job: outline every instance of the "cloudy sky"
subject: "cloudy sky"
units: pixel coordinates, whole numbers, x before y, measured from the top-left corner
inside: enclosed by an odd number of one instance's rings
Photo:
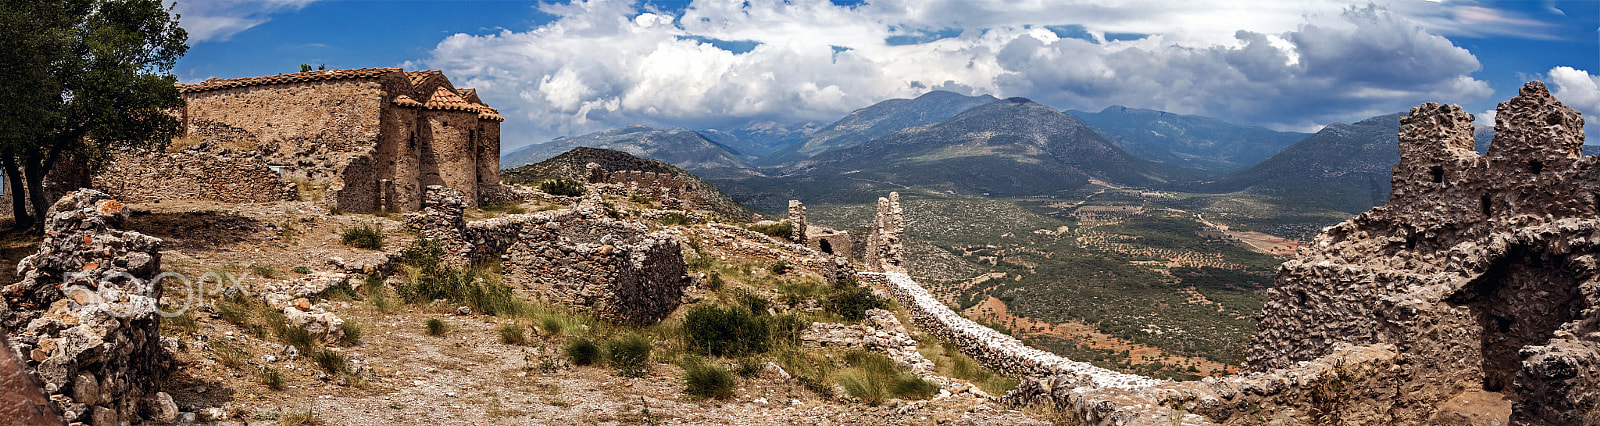
[[[1313,131],[1323,125],[1401,111],[1421,102],[1458,103],[1490,121],[1495,103],[1510,98],[1526,79],[1544,79],[1561,99],[1600,125],[1600,1],[1261,0],[896,0],[866,1],[792,0],[630,1],[608,0],[536,2],[502,1],[199,0],[176,3],[193,47],[175,70],[182,81],[295,72],[301,63],[340,68],[393,66],[443,70],[460,87],[473,87],[504,116],[504,149],[631,124],[731,129],[754,121],[832,121],[855,109],[887,99],[913,97],[931,90],[1026,97],[1057,108],[1091,110],[1120,105],[1202,115],[1283,130]]]

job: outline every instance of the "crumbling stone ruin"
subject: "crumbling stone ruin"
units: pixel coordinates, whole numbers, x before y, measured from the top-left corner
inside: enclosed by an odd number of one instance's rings
[[[863,261],[865,269],[872,272],[906,272],[902,255],[902,243],[904,235],[903,218],[898,192],[891,192],[887,198],[879,198],[872,232],[867,239],[867,246]]]
[[[1263,311],[1245,373],[1195,382],[1164,382],[1138,378],[1106,382],[1104,373],[1089,369],[1052,373],[1038,370],[1056,363],[1026,347],[1006,343],[1008,337],[955,316],[903,273],[862,274],[865,279],[883,285],[912,312],[915,323],[961,346],[969,355],[1003,372],[1030,377],[1002,399],[1015,404],[1042,404],[1073,411],[1088,424],[1581,424],[1595,421],[1600,409],[1600,288],[1596,255],[1600,247],[1600,178],[1594,178],[1598,160],[1580,155],[1584,135],[1581,115],[1554,99],[1540,82],[1531,82],[1497,109],[1495,138],[1485,156],[1473,152],[1471,116],[1456,106],[1425,104],[1412,109],[1399,130],[1401,161],[1395,167],[1390,203],[1327,229],[1296,259],[1284,264]]]
[[[697,228],[695,234],[701,243],[731,254],[746,258],[780,260],[818,272],[830,281],[848,279],[856,275],[856,269],[844,256],[826,253],[782,239],[773,238],[767,235],[737,226],[711,222],[704,228]],[[687,242],[690,237],[674,229],[661,231]]]
[[[795,227],[790,239],[797,243],[826,254],[850,257],[853,247],[849,232],[809,224],[806,218],[806,207],[798,200],[789,200],[788,219]]]
[[[633,170],[607,171],[597,163],[588,163],[586,169],[589,188],[603,194],[616,195],[626,197],[642,196],[656,200],[663,208],[677,210],[716,210],[692,183],[683,177],[667,173],[650,172]]]
[[[440,242],[456,263],[465,263],[481,259],[504,259],[503,274],[506,282],[519,292],[561,303],[592,308],[603,319],[626,324],[645,324],[659,321],[679,306],[684,289],[690,282],[678,243],[668,234],[650,231],[642,224],[608,218],[598,204],[598,195],[592,193],[572,209],[514,215],[468,223],[462,219],[463,203],[460,194],[449,188],[435,186],[428,188],[426,211],[405,216],[408,226]]]
[[[159,337],[160,239],[121,229],[127,215],[123,204],[96,190],[80,190],[68,194],[49,209],[45,217],[45,235],[38,253],[24,258],[17,267],[22,281],[3,287],[4,303],[0,303],[0,325],[10,334],[30,373],[38,376],[50,398],[68,421],[97,425],[137,423],[143,419],[158,422],[172,422],[171,397],[152,390],[166,373],[168,358]]]
[[[849,325],[843,324],[815,322],[802,331],[800,338],[802,344],[808,346],[851,348],[861,348],[883,353],[897,363],[920,375],[933,375],[935,364],[918,353],[916,342],[890,310],[870,309],[866,312],[866,324]]]
[[[93,178],[93,186],[133,203],[171,199],[200,199],[233,202],[289,200],[296,196],[291,181],[326,188],[325,203],[349,212],[410,211],[419,209],[424,186],[442,185],[462,192],[469,207],[499,195],[499,125],[504,119],[479,99],[474,89],[457,89],[440,71],[403,71],[397,67],[303,72],[272,76],[208,80],[196,85],[177,85],[187,104],[180,113],[185,135],[174,142],[173,153],[152,151],[124,152],[106,170]]]
[[[1264,371],[1327,355],[1337,342],[1359,345],[1392,344],[1401,348],[1396,364],[1407,374],[1401,385],[1409,390],[1392,403],[1395,421],[1427,421],[1438,413],[1433,407],[1482,391],[1513,401],[1509,420],[1519,424],[1572,424],[1600,410],[1600,280],[1596,257],[1600,252],[1600,184],[1595,157],[1581,157],[1584,135],[1582,115],[1553,98],[1541,82],[1529,82],[1514,99],[1497,106],[1494,140],[1484,156],[1473,151],[1471,115],[1452,105],[1424,104],[1403,118],[1399,135],[1402,160],[1394,167],[1393,191],[1388,203],[1324,231],[1299,258],[1286,263],[1264,309],[1249,359],[1251,370]]]

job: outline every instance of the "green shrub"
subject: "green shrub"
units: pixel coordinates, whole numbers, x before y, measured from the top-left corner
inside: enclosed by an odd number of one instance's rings
[[[695,307],[686,314],[682,327],[687,346],[693,352],[705,355],[720,356],[735,356],[745,354],[765,352],[769,348],[770,340],[770,331],[766,325],[745,309],[704,304]]]
[[[426,320],[425,325],[426,334],[433,336],[443,336],[447,330],[447,325],[441,320],[437,318],[430,318]]]
[[[580,196],[587,192],[583,183],[573,179],[565,178],[557,178],[543,181],[538,186],[539,190],[548,194],[560,196]]]
[[[367,223],[348,228],[341,231],[341,241],[344,245],[357,248],[372,250],[381,250],[383,246],[384,235],[381,227],[375,224]]]
[[[744,308],[756,316],[761,316],[766,315],[769,308],[770,302],[766,299],[747,291],[740,291],[736,297],[738,305]]]
[[[297,266],[292,269],[293,272],[299,274],[309,274],[312,272],[310,268],[302,265],[303,266]]]
[[[514,323],[508,323],[500,327],[498,331],[499,339],[501,343],[516,345],[525,345],[528,341],[522,327]]]
[[[583,366],[594,364],[600,360],[601,354],[599,346],[589,339],[585,338],[576,338],[571,341],[565,346],[564,351],[573,365]]]
[[[684,393],[702,399],[725,399],[733,396],[735,383],[731,374],[723,368],[702,358],[696,357],[691,357],[681,365],[685,372],[682,378],[685,385]]]
[[[630,335],[606,341],[605,348],[608,362],[619,376],[630,377],[643,377],[648,371],[648,363],[650,358],[651,344],[646,338],[636,335]]]
[[[402,251],[400,260],[408,276],[406,281],[396,286],[397,293],[408,303],[426,303],[440,298],[467,305],[477,311],[489,315],[514,314],[525,312],[527,307],[501,279],[493,270],[492,265],[481,265],[466,269],[451,267],[443,261],[444,250],[437,242],[419,236],[412,246]]]
[[[316,296],[324,299],[333,300],[354,300],[356,297],[356,292],[350,284],[348,280],[342,280],[329,286]]]
[[[734,373],[743,378],[750,378],[754,377],[760,373],[765,369],[765,364],[760,358],[750,357],[745,357],[738,360],[735,366]]]
[[[280,272],[275,265],[269,264],[252,264],[250,269],[251,274],[269,279],[276,279],[280,277]]]
[[[788,240],[793,236],[794,228],[793,223],[786,221],[779,221],[777,222],[762,224],[751,224],[746,228],[778,239]]]
[[[865,319],[867,309],[882,308],[889,306],[886,301],[872,294],[870,290],[864,287],[854,286],[833,291],[826,299],[823,306],[826,311],[837,314],[849,321],[860,321]]]

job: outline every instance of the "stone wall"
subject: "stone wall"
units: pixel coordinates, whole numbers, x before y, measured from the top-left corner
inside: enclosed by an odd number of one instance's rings
[[[1553,98],[1540,82],[1529,82],[1516,97],[1496,108],[1495,138],[1484,156],[1473,151],[1471,115],[1452,105],[1425,104],[1412,109],[1399,128],[1401,162],[1395,166],[1390,203],[1325,230],[1298,258],[1285,263],[1265,306],[1249,359],[1249,369],[1263,371],[1326,355],[1335,344],[1392,344],[1402,349],[1398,359],[1408,378],[1399,384],[1410,390],[1395,403],[1409,414],[1401,421],[1427,421],[1435,406],[1469,392],[1488,392],[1515,402],[1510,421],[1527,424],[1570,424],[1600,408],[1600,375],[1593,373],[1600,339],[1600,281],[1596,259],[1600,245],[1600,160],[1580,156],[1584,135],[1582,115]]]
[[[296,191],[293,184],[283,179],[265,163],[256,159],[235,157],[210,153],[203,150],[187,150],[176,153],[141,151],[126,151],[116,154],[114,160],[92,179],[93,187],[123,201],[139,203],[166,200],[210,200],[235,203],[284,201],[296,199]]]
[[[868,235],[866,252],[863,257],[864,270],[875,272],[906,272],[902,255],[902,244],[904,236],[903,218],[898,192],[891,192],[887,198],[878,198],[877,211],[872,228],[872,233]]]
[[[38,253],[23,259],[17,267],[23,279],[0,290],[5,303],[0,304],[0,325],[15,338],[13,342],[67,420],[96,425],[138,424],[143,417],[156,422],[171,422],[171,418],[144,415],[151,402],[171,397],[153,391],[168,369],[168,352],[160,345],[158,301],[162,291],[155,279],[160,272],[160,239],[120,229],[127,216],[123,204],[95,190],[78,190],[57,201],[47,213],[44,238]]]
[[[462,220],[463,203],[458,192],[442,187],[428,187],[424,212],[406,215],[407,225],[441,242],[457,264],[483,259],[502,259],[505,282],[521,293],[561,303],[593,309],[604,320],[628,324],[647,324],[659,321],[678,307],[684,290],[690,282],[678,243],[670,235],[661,232],[651,233],[643,224],[626,222],[606,217],[596,197],[587,197],[572,209],[513,215],[468,223]]]

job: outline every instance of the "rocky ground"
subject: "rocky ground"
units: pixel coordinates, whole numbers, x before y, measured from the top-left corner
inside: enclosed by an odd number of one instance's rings
[[[167,202],[129,206],[128,228],[166,240],[162,253],[164,269],[189,277],[191,282],[165,281],[168,308],[190,303],[189,313],[165,320],[161,331],[175,358],[169,377],[156,388],[171,395],[181,412],[179,423],[397,425],[490,424],[1049,424],[1049,413],[1013,411],[974,393],[944,391],[929,400],[889,399],[876,407],[851,398],[835,385],[836,395],[819,395],[773,364],[749,377],[739,377],[732,398],[702,400],[683,393],[682,369],[673,364],[675,352],[659,350],[642,378],[621,378],[604,366],[570,366],[558,350],[565,338],[522,323],[532,336],[526,344],[506,344],[497,333],[510,322],[527,320],[464,311],[451,303],[402,304],[396,300],[349,295],[311,299],[315,311],[333,313],[360,331],[360,337],[317,349],[347,358],[351,373],[329,375],[315,359],[287,345],[278,337],[230,320],[228,294],[212,281],[194,284],[210,273],[253,294],[272,285],[307,276],[345,273],[355,284],[410,242],[414,235],[402,229],[398,216],[334,215],[310,202],[240,204]],[[383,250],[352,249],[339,240],[343,230],[359,226],[378,226],[386,236]],[[35,250],[24,237],[4,238],[0,254],[19,258]],[[446,332],[432,336],[423,325],[433,317],[443,321]],[[711,246],[709,255],[731,264],[740,261],[737,253],[719,253]],[[830,359],[841,353],[831,349],[799,349]],[[534,202],[519,206],[528,211],[563,207]],[[473,211],[468,220],[504,213]],[[694,290],[686,299],[717,297]]]

